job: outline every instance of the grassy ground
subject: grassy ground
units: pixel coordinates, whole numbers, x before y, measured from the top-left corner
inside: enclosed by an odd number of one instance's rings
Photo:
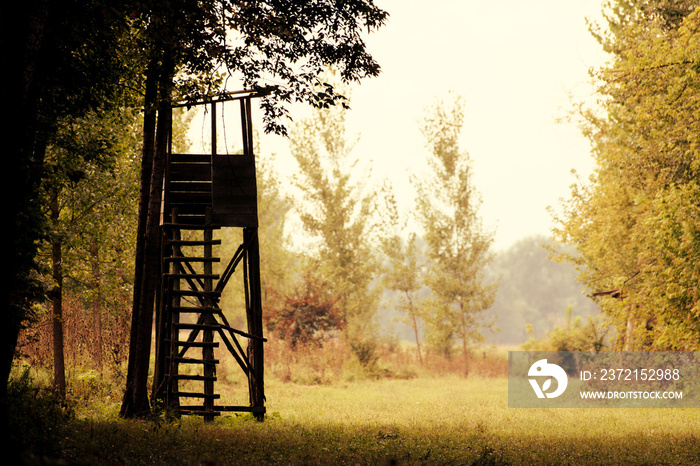
[[[58,443],[29,455],[28,459],[37,463],[58,460],[63,464],[165,464],[169,465],[284,464],[456,464],[492,465],[507,464],[700,464],[700,411],[690,409],[539,409],[508,409],[507,404],[507,378],[439,377],[398,380],[353,381],[327,386],[308,386],[272,381],[267,386],[268,414],[265,422],[259,423],[247,416],[225,416],[208,425],[195,418],[186,418],[174,423],[159,421],[123,421],[116,418],[117,403],[93,403],[89,411],[81,410],[54,437]]]

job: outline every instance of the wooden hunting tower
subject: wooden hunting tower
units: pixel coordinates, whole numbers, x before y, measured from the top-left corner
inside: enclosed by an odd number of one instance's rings
[[[211,154],[179,154],[168,151],[164,183],[162,221],[162,277],[156,315],[156,362],[154,378],[154,396],[175,413],[200,415],[209,422],[224,411],[251,412],[261,421],[265,413],[262,309],[259,258],[256,175],[252,132],[251,99],[260,96],[259,92],[240,91],[224,94],[201,102],[184,104],[179,106],[207,105],[211,120]],[[221,342],[233,357],[248,381],[249,405],[223,406],[216,404],[221,396],[214,391],[219,361],[214,354]],[[242,152],[235,154],[217,154],[217,105],[223,108],[224,102],[238,102],[240,109]],[[222,293],[237,267],[242,267],[247,329],[236,329],[230,324],[219,304]],[[221,273],[213,274],[214,264],[221,261],[213,251],[222,241],[214,238],[214,231],[223,227],[242,228],[242,242]]]

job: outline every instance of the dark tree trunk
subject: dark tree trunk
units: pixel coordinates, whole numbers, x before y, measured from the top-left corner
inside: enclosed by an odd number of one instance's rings
[[[263,334],[260,269],[258,228],[243,228],[244,243],[249,244],[247,255],[247,275],[249,283],[249,302],[247,307],[248,333],[262,338]],[[261,422],[264,418],[264,354],[263,342],[261,338],[249,340],[247,352],[253,371],[253,376],[249,378],[249,394],[252,407],[260,410],[255,412],[256,419]]]
[[[104,347],[102,335],[102,313],[101,270],[99,252],[100,251],[98,239],[94,237],[91,246],[93,301],[92,300],[93,328],[93,357],[96,368],[101,372],[103,365],[103,361]]]
[[[153,164],[155,156],[155,137],[157,117],[158,75],[158,65],[156,60],[152,60],[147,70],[146,83],[142,154],[139,206],[136,247],[134,263],[134,278],[132,312],[126,384],[125,392],[120,412],[121,417],[134,417],[139,410],[144,408],[135,406],[136,385],[147,382],[136,380],[135,368],[139,357],[138,350],[141,295],[144,273],[144,258],[146,231],[151,186],[151,179]]]
[[[54,234],[52,240],[52,277],[54,282],[54,286],[51,292],[52,307],[53,353],[54,375],[54,388],[61,399],[65,399],[66,391],[63,320],[62,293],[63,276],[62,263],[62,240],[60,235]],[[50,215],[51,221],[54,227],[58,226],[60,212],[57,189],[53,188],[50,191]]]
[[[34,243],[39,237],[38,216],[31,215],[36,196],[37,183],[43,159],[41,145],[36,136],[37,116],[36,108],[39,84],[36,71],[48,13],[47,1],[18,2],[0,2],[0,61],[3,67],[3,84],[0,88],[1,99],[7,109],[12,109],[12,118],[6,118],[2,126],[4,147],[3,168],[0,175],[3,199],[12,199],[3,206],[4,247],[0,249],[0,261],[3,265],[0,280],[0,431],[6,432],[8,427],[8,397],[7,387],[19,333],[31,302],[36,292],[27,278],[32,267],[35,250]],[[12,463],[13,445],[7,445],[7,436],[3,434],[0,438],[0,449],[9,455],[8,462]]]
[[[162,66],[156,80],[158,98],[157,103],[157,124],[154,150],[150,175],[147,204],[140,204],[140,209],[147,208],[141,262],[136,263],[136,271],[141,274],[139,280],[140,287],[138,296],[134,295],[134,313],[132,317],[132,325],[127,386],[121,412],[122,417],[140,417],[150,414],[148,382],[153,324],[155,297],[160,274],[160,245],[161,241],[160,220],[162,189],[166,155],[169,145],[171,118],[171,105],[172,79],[174,67],[170,53],[166,50]]]

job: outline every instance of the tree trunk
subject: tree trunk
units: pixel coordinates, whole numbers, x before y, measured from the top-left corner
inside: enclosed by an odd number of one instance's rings
[[[138,300],[138,308],[134,307],[135,315],[132,315],[132,327],[129,359],[130,365],[127,377],[127,389],[120,414],[124,417],[140,417],[150,414],[148,382],[153,324],[155,296],[160,273],[160,245],[161,241],[160,222],[160,215],[162,196],[162,188],[166,155],[169,145],[172,105],[171,101],[172,79],[174,66],[171,58],[172,54],[166,50],[162,69],[157,78],[158,99],[157,112],[156,143],[150,177],[144,240],[142,254],[142,262],[135,265],[141,274],[139,296],[135,298],[135,304]]]
[[[409,310],[411,317],[412,321],[412,325],[414,332],[417,347],[417,351],[420,365],[422,366],[423,364],[419,336],[418,328],[418,324],[414,307],[413,302],[411,298],[409,291],[405,292],[409,305]]]
[[[262,310],[260,276],[259,241],[257,228],[243,228],[243,242],[249,245],[246,253],[247,259],[245,266],[247,270],[247,277],[249,289],[249,300],[247,308],[248,333],[259,337],[263,337]],[[250,339],[248,343],[247,354],[253,370],[252,377],[249,377],[249,393],[251,404],[254,409],[256,419],[261,422],[264,418],[264,351],[263,340],[259,339]]]
[[[134,281],[129,350],[125,393],[120,411],[120,416],[128,418],[135,416],[138,411],[142,410],[143,406],[136,408],[135,403],[136,385],[146,382],[136,380],[136,372],[135,368],[139,357],[138,350],[141,295],[144,273],[144,256],[147,219],[151,188],[151,179],[155,154],[155,137],[157,117],[158,73],[158,68],[156,60],[152,60],[149,64],[146,77],[146,93],[145,91],[142,156],[139,204],[136,247],[134,264]]]
[[[128,336],[130,329],[129,315],[130,293],[124,289],[126,287],[120,287],[121,291],[117,293],[117,303],[114,309],[114,315],[115,319],[111,325],[114,325],[113,332],[110,332],[110,337],[106,342],[106,354],[110,363],[113,363],[119,366],[128,358]],[[123,284],[130,283],[131,279],[128,275],[123,261],[119,260],[116,265],[115,273],[118,284]],[[114,245],[114,250],[117,257],[123,257],[124,250],[121,241],[118,237]]]
[[[96,368],[101,372],[103,367],[103,347],[101,309],[101,303],[102,299],[101,292],[101,271],[99,253],[99,246],[97,238],[93,238],[91,246],[92,265],[93,293],[92,311],[93,313],[93,357]]]
[[[0,88],[1,99],[5,106],[13,109],[12,118],[6,118],[3,124],[3,169],[0,175],[3,199],[11,200],[3,205],[3,218],[4,246],[0,251],[0,261],[3,265],[0,280],[0,431],[8,432],[8,395],[7,388],[19,333],[35,292],[28,278],[33,264],[35,240],[39,239],[41,228],[33,209],[37,198],[37,183],[43,162],[43,143],[37,136],[37,104],[41,81],[36,72],[49,9],[47,1],[18,2],[0,2],[0,61],[3,67],[3,84]],[[17,450],[8,444],[8,436],[3,434],[0,438],[0,450],[11,455]],[[12,463],[14,459],[10,457],[7,462]]]
[[[62,293],[63,276],[62,271],[62,242],[60,235],[54,234],[52,241],[52,276],[54,283],[51,293],[52,307],[53,353],[54,375],[54,388],[61,399],[65,399],[66,389],[64,345],[63,322]],[[52,224],[55,228],[58,223],[60,210],[59,206],[57,189],[51,187],[50,194],[50,215]]]
[[[464,369],[464,376],[468,377],[470,369],[469,353],[467,345],[467,338],[468,332],[466,319],[465,314],[464,303],[460,302],[461,323],[462,329],[462,345],[464,361],[465,366]]]

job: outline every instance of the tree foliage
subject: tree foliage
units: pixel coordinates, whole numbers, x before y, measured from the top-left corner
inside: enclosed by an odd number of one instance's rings
[[[559,241],[575,246],[578,255],[570,258],[578,267],[589,293],[600,296],[602,309],[616,328],[618,348],[641,349],[696,349],[700,340],[699,264],[700,226],[697,208],[700,203],[698,180],[700,167],[697,111],[700,95],[698,56],[700,49],[700,19],[697,2],[681,1],[620,2],[610,2],[609,33],[600,36],[611,57],[611,62],[595,73],[601,96],[602,112],[582,108],[583,130],[592,143],[596,169],[589,181],[577,181],[557,218],[560,226],[556,232]]]
[[[66,291],[83,292],[86,309],[91,309],[94,332],[93,344],[95,365],[101,369],[103,360],[102,321],[108,321],[104,308],[115,310],[110,320],[120,321],[125,315],[123,290],[131,287],[124,271],[129,260],[133,240],[135,180],[137,168],[133,162],[139,117],[137,112],[124,109],[117,109],[110,111],[94,111],[82,118],[65,119],[57,128],[53,143],[47,147],[45,162],[47,174],[43,184],[46,201],[46,215],[52,225],[45,238],[47,254],[41,257],[51,272],[42,276],[48,294],[52,301],[54,356],[54,382],[60,394],[66,393],[64,364],[63,313],[62,302]],[[103,306],[106,300],[116,301],[123,305],[112,307]]]
[[[181,96],[192,100],[220,91],[231,80],[239,82],[238,86],[250,89],[273,86],[270,93],[261,100],[266,131],[287,134],[285,120],[289,117],[287,104],[294,101],[310,103],[315,106],[342,104],[346,99],[330,82],[321,83],[324,71],[330,66],[336,68],[342,82],[356,82],[379,74],[381,68],[366,48],[363,35],[375,31],[387,21],[388,13],[374,5],[373,0],[283,2],[268,0],[252,2],[230,1],[195,3],[185,0],[161,0],[142,3],[137,10],[147,27],[144,41],[159,62],[162,52],[169,50],[179,72],[176,81]]]
[[[131,21],[123,2],[86,2],[66,0],[59,2],[38,1],[15,4],[3,3],[0,7],[0,50],[5,80],[1,90],[2,100],[14,114],[3,125],[6,153],[2,184],[5,199],[13,199],[5,206],[7,247],[3,249],[3,275],[0,281],[0,351],[0,398],[2,422],[5,422],[5,390],[20,328],[31,315],[32,305],[43,298],[36,280],[36,249],[46,230],[39,191],[42,178],[45,174],[44,157],[47,148],[53,141],[60,123],[68,118],[80,118],[96,108],[116,107],[128,102],[135,88],[125,84],[139,73],[134,48],[124,47],[133,38],[129,33]]]
[[[330,82],[318,87],[319,79],[329,66],[334,66],[343,82],[359,81],[364,78],[376,76],[381,69],[366,49],[362,33],[375,31],[383,25],[389,16],[385,11],[375,6],[371,0],[352,0],[341,2],[322,1],[284,2],[272,1],[248,2],[230,2],[224,9],[224,22],[228,29],[234,31],[234,37],[225,53],[227,68],[242,74],[244,86],[251,87],[263,85],[266,80],[284,83],[269,97],[264,100],[266,130],[286,133],[286,128],[280,125],[279,118],[288,114],[281,104],[293,100],[309,102],[319,107],[343,103],[347,96],[337,93]]]
[[[424,238],[427,243],[430,266],[426,280],[434,298],[427,322],[428,340],[443,344],[445,351],[451,347],[451,339],[455,337],[461,341],[465,360],[470,344],[484,340],[482,330],[485,325],[481,318],[483,312],[492,305],[497,285],[486,281],[485,268],[492,259],[490,248],[494,236],[485,230],[478,214],[480,203],[479,195],[473,183],[473,171],[468,154],[460,149],[459,138],[463,123],[463,105],[459,97],[452,96],[448,102],[438,100],[427,111],[421,122],[421,130],[426,139],[429,150],[429,162],[432,173],[423,179],[415,180],[418,195],[417,204],[417,213],[424,229]]]
[[[266,158],[258,157],[257,172],[259,233],[260,244],[261,277],[263,292],[263,309],[277,305],[276,300],[280,299],[296,285],[294,275],[298,267],[298,256],[292,251],[288,228],[288,215],[293,208],[293,201],[283,190],[280,179],[274,169],[274,157]]]
[[[301,121],[294,127],[290,140],[290,149],[299,166],[296,183],[303,193],[303,201],[298,204],[297,212],[304,228],[312,240],[307,256],[309,260],[308,267],[312,275],[322,277],[338,299],[337,303],[347,324],[347,337],[351,340],[374,340],[374,321],[380,295],[373,282],[378,272],[379,263],[373,248],[372,234],[374,198],[352,172],[359,160],[351,155],[354,143],[347,138],[345,130],[345,109],[339,106],[315,109],[312,117]]]

